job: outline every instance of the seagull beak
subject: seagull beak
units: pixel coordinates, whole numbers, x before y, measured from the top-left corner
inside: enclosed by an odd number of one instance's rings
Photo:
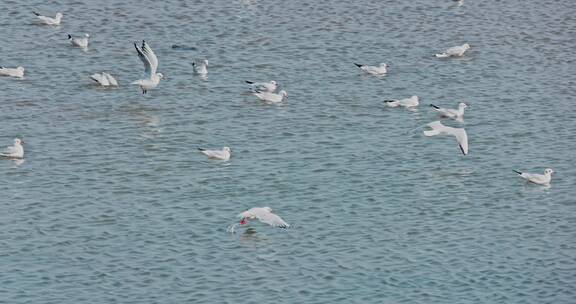
[[[242,218],[241,222],[240,220],[240,225],[244,225],[248,223],[248,220],[246,218]]]

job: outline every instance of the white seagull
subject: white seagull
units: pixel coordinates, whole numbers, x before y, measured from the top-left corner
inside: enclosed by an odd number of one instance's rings
[[[4,151],[0,152],[0,156],[9,158],[13,158],[22,159],[24,155],[23,142],[20,138],[15,138],[14,141],[14,146],[8,146]]]
[[[469,49],[470,49],[470,44],[466,43],[460,46],[456,46],[449,48],[445,51],[442,53],[434,55],[439,58],[445,58],[453,56],[458,57],[459,57],[463,56],[465,52]]]
[[[231,149],[228,147],[223,147],[223,149],[221,150],[209,150],[202,148],[198,148],[201,152],[210,158],[215,159],[222,160],[226,161],[230,159],[231,155]]]
[[[59,25],[63,16],[63,14],[59,12],[59,13],[56,14],[54,18],[41,15],[39,13],[35,12],[33,12],[37,17],[39,19],[45,24],[50,25]]]
[[[380,66],[368,66],[355,63],[354,62],[355,65],[365,72],[374,75],[383,75],[387,73],[387,69],[388,65],[385,63],[381,63]]]
[[[252,94],[260,99],[260,100],[268,102],[277,103],[281,102],[285,99],[284,98],[288,96],[287,92],[284,89],[277,93],[256,91],[252,93]]]
[[[139,48],[135,42],[134,45],[137,51],[138,55],[140,59],[143,63],[145,68],[146,79],[143,79],[132,82],[131,84],[136,84],[140,86],[144,95],[147,91],[152,89],[156,87],[159,83],[161,78],[163,78],[163,73],[156,73],[158,65],[158,60],[156,56],[152,50],[147,43],[143,39],[142,46]]]
[[[78,47],[85,49],[87,48],[89,43],[89,39],[90,35],[86,33],[85,32],[84,37],[80,38],[75,38],[71,36],[73,35],[68,34],[68,38],[72,45]]]
[[[97,82],[99,85],[104,86],[118,86],[118,83],[114,77],[107,73],[103,72],[101,73],[96,73],[90,76],[90,78]]]
[[[192,63],[194,70],[198,75],[206,77],[208,73],[207,66],[208,68],[208,60],[204,59],[202,60],[196,60]]]
[[[290,225],[277,215],[273,213],[271,207],[255,207],[250,209],[239,214],[238,217],[241,218],[240,224],[243,225],[247,224],[251,219],[257,219],[261,222],[268,224],[274,227],[285,228],[291,227]]]
[[[387,106],[392,107],[396,107],[400,106],[404,107],[409,108],[415,107],[419,105],[419,97],[417,96],[412,96],[409,98],[397,100],[385,100]]]
[[[254,82],[246,80],[245,82],[251,85],[251,89],[254,91],[267,92],[275,92],[277,88],[277,82],[273,80],[269,82]]]
[[[15,77],[22,78],[24,77],[24,73],[25,69],[22,67],[20,66],[16,68],[10,68],[0,67],[0,75],[5,76]]]
[[[468,139],[467,134],[464,128],[454,128],[445,126],[439,121],[435,121],[426,125],[432,128],[432,130],[424,131],[424,136],[447,135],[451,135],[455,136],[461,150],[464,155],[468,155]]]
[[[537,184],[544,185],[548,185],[550,184],[552,175],[554,172],[552,169],[548,168],[544,170],[544,175],[540,174],[528,173],[524,173],[514,170],[513,171],[517,173],[523,178],[530,182]]]
[[[429,105],[434,108],[437,112],[439,112],[441,116],[454,119],[461,122],[463,121],[464,111],[464,110],[468,105],[464,102],[460,102],[458,105],[458,109],[448,109],[439,107],[433,104]]]

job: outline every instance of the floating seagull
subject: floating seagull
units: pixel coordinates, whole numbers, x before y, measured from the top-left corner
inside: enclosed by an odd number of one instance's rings
[[[68,38],[72,45],[78,47],[85,49],[88,47],[89,40],[87,39],[91,36],[89,34],[85,33],[83,38],[74,38],[69,34],[68,33]]]
[[[20,66],[16,68],[10,68],[0,67],[0,75],[5,76],[15,77],[22,78],[24,77],[24,73],[25,69],[22,67]]]
[[[468,155],[468,139],[467,134],[464,128],[454,128],[445,126],[439,121],[435,121],[426,125],[432,128],[432,130],[424,131],[424,136],[447,135],[451,135],[455,136],[461,150],[464,155]]]
[[[419,97],[417,96],[412,96],[412,97],[404,99],[398,100],[385,100],[387,106],[392,107],[396,107],[400,106],[404,107],[409,108],[415,107],[419,105]]]
[[[253,91],[268,92],[275,92],[277,88],[277,82],[273,80],[269,82],[260,82],[244,81],[249,84],[250,84]]]
[[[210,158],[221,160],[225,160],[226,161],[230,159],[231,155],[231,149],[228,147],[223,147],[223,149],[221,150],[209,150],[201,148],[198,148],[201,152]]]
[[[163,74],[159,73],[156,73],[158,65],[158,60],[156,56],[152,50],[147,43],[143,39],[142,46],[139,48],[135,42],[134,45],[137,51],[138,55],[140,59],[143,63],[145,68],[146,79],[143,79],[132,82],[131,84],[137,84],[141,87],[143,94],[146,94],[147,90],[150,90],[154,88],[158,85],[161,78],[163,78]]]
[[[290,225],[277,215],[273,213],[271,207],[255,207],[243,212],[237,216],[241,218],[240,224],[243,225],[247,224],[250,220],[254,219],[258,219],[260,222],[268,224],[274,227],[285,228],[291,227]]]
[[[61,13],[57,13],[54,18],[41,15],[39,13],[35,12],[33,12],[37,17],[39,19],[45,24],[50,25],[59,25],[63,16],[63,14]]]
[[[468,106],[465,102],[460,102],[458,105],[458,109],[451,109],[441,108],[433,104],[430,104],[433,108],[443,116],[445,117],[454,119],[461,122],[463,121],[464,111],[464,109]]]
[[[439,58],[445,58],[453,56],[458,57],[459,57],[463,56],[465,52],[469,49],[470,49],[470,44],[466,43],[460,46],[455,46],[447,49],[444,53],[436,54],[435,56]]]
[[[208,60],[204,59],[202,60],[195,60],[192,64],[196,73],[201,76],[207,76],[208,72],[207,68],[208,64]]]
[[[9,158],[13,158],[22,159],[24,155],[24,150],[22,144],[24,143],[19,138],[15,138],[14,141],[14,146],[8,146],[4,151],[0,152],[0,156]]]
[[[381,63],[380,66],[368,66],[355,63],[354,62],[355,65],[365,72],[374,75],[383,75],[387,73],[387,69],[388,65],[385,63]]]
[[[111,75],[107,73],[103,72],[101,73],[96,73],[90,76],[91,78],[92,79],[102,86],[118,86],[118,84],[115,78]]]
[[[544,170],[544,175],[540,174],[528,173],[524,173],[514,170],[513,171],[517,173],[523,178],[530,182],[537,184],[544,185],[548,185],[550,184],[552,175],[554,172],[552,169],[548,168]]]
[[[284,90],[282,90],[278,93],[266,92],[256,91],[252,93],[254,95],[260,99],[267,102],[277,103],[281,102],[285,99],[284,98],[288,96],[287,92]]]

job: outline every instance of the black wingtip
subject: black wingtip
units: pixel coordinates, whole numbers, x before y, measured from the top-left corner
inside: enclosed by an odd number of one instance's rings
[[[516,170],[513,170],[514,172],[520,175],[523,173]]]
[[[360,68],[361,67],[363,66],[360,64],[354,63],[356,66]]]
[[[249,84],[253,84],[254,82],[246,80],[245,82]]]
[[[72,37],[69,33],[68,35],[68,39],[72,39]]]
[[[467,155],[467,153],[466,153],[461,145],[459,145],[460,149],[463,154],[463,155]]]
[[[34,11],[33,10],[33,14],[37,15],[35,16],[40,16],[40,14]]]
[[[387,102],[392,102],[395,100],[384,100],[384,102],[389,103]]]
[[[439,109],[441,108],[433,104],[430,104],[430,106],[436,108],[434,109]]]
[[[200,151],[204,151],[207,149],[201,148],[196,148]]]

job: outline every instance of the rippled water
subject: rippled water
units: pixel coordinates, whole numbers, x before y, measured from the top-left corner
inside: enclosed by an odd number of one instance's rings
[[[67,1],[6,1],[1,1],[0,66],[25,66],[25,80],[0,78],[0,143],[8,146],[17,135],[26,141],[26,160],[20,164],[10,160],[0,160],[0,303],[20,303],[575,303],[576,265],[575,93],[576,1],[466,1],[461,7],[450,1],[143,1]],[[418,127],[437,118],[427,103],[453,107],[462,99],[470,102],[465,124],[470,138],[470,155],[463,157],[452,138],[425,138]],[[143,68],[131,43],[145,39],[157,53],[164,78],[158,87],[144,96],[128,82],[138,79]],[[270,206],[294,227],[283,231],[255,223],[232,234],[225,232],[239,212],[255,206]],[[289,93],[288,101],[280,105],[267,105],[246,94],[245,80],[277,80]],[[524,183],[511,169],[540,172],[548,166],[557,171],[550,189]],[[234,152],[231,162],[208,161],[195,149],[200,146],[214,148],[230,145]],[[473,47],[462,59],[438,60],[432,54],[465,41]],[[382,100],[421,95],[419,111],[386,108]],[[88,75],[103,70],[118,76],[119,89],[95,88]],[[352,62],[371,64],[387,62],[392,65],[386,78],[362,75]],[[51,15],[65,13],[60,27],[37,26],[32,10]],[[70,46],[65,34],[91,33],[91,44],[87,53]],[[210,59],[208,80],[203,80],[192,74],[191,63],[196,58]]]

